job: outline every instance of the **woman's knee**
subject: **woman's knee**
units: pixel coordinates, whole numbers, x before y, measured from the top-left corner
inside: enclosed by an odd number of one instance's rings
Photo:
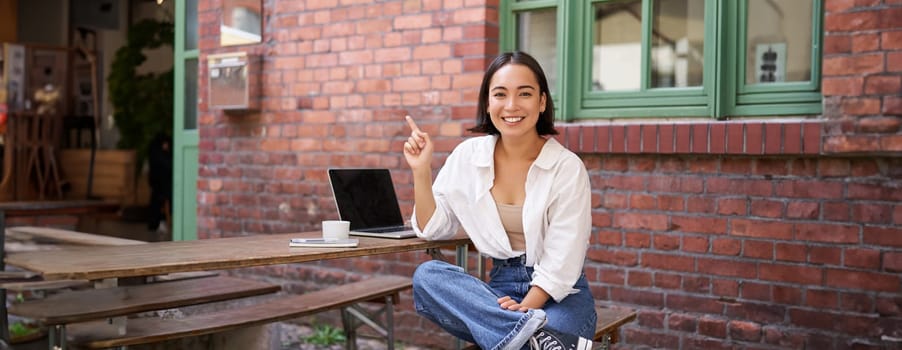
[[[440,274],[446,274],[450,272],[461,272],[463,271],[460,267],[443,261],[437,260],[429,260],[419,265],[416,269],[414,273],[414,279],[417,275],[426,276]]]
[[[414,288],[424,283],[428,283],[429,281],[434,280],[436,275],[442,270],[440,261],[431,260],[423,263],[418,266],[415,270],[413,276],[413,280]]]
[[[424,262],[417,266],[414,273],[414,280],[418,276],[423,277],[421,276],[432,274],[438,267],[436,266],[438,261],[434,260],[430,260],[425,262]]]

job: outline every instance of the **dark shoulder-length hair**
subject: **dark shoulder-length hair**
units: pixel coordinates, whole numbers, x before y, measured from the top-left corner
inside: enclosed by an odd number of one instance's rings
[[[504,53],[498,56],[491,62],[484,75],[481,85],[479,95],[476,125],[467,131],[495,135],[499,134],[497,128],[492,124],[491,119],[487,111],[489,95],[490,83],[495,73],[502,67],[509,64],[519,64],[528,67],[534,74],[539,85],[540,94],[545,96],[546,103],[545,111],[540,113],[536,128],[539,135],[554,135],[559,134],[554,127],[554,107],[547,80],[543,70],[540,65],[533,57],[526,53],[517,51],[515,52]]]

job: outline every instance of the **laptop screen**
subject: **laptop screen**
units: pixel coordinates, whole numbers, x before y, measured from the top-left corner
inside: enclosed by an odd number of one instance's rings
[[[332,190],[336,203],[340,219],[350,221],[350,229],[355,230],[381,227],[400,226],[404,225],[391,177],[388,169],[328,169],[329,176]]]

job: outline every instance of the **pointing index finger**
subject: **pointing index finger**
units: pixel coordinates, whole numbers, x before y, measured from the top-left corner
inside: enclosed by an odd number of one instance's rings
[[[411,116],[407,115],[405,118],[407,123],[411,129],[413,131],[418,133],[421,131],[420,130],[416,124]]]

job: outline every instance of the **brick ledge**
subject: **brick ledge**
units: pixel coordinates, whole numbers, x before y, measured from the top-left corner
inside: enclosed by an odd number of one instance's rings
[[[739,121],[672,123],[641,123],[594,125],[590,124],[559,124],[557,139],[571,150],[577,153],[671,154],[709,154],[754,155],[814,155],[823,153],[822,137],[825,125],[823,120],[805,121]]]

